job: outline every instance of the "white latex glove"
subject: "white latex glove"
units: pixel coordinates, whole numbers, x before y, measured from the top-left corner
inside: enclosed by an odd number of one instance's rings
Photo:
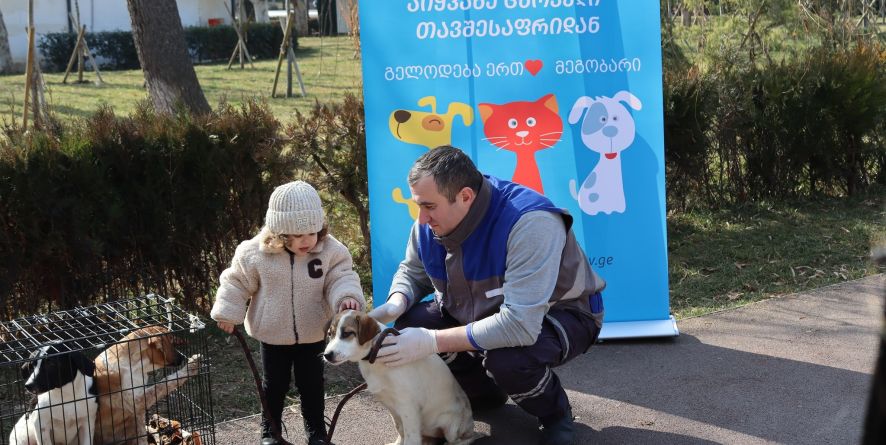
[[[403,365],[418,360],[422,359],[433,354],[438,353],[436,338],[436,331],[423,328],[404,328],[398,336],[391,335],[386,337],[378,353],[377,360],[390,367]]]
[[[375,308],[368,313],[369,316],[384,324],[391,323],[405,312],[407,303],[406,298],[403,294],[398,293],[394,293],[387,302]]]

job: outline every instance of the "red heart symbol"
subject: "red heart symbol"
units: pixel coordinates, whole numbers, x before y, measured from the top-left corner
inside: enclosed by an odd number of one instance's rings
[[[526,60],[524,63],[525,68],[534,76],[541,70],[543,66],[543,62],[540,60]]]

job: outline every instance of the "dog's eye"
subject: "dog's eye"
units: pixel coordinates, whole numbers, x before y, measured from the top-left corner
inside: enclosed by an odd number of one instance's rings
[[[518,126],[518,122],[517,119],[513,118],[508,121],[508,126],[513,129],[517,127]]]
[[[355,335],[355,332],[343,331],[341,335],[341,338],[348,338]]]
[[[617,116],[613,116],[612,119],[612,121],[618,121],[618,117]]]
[[[605,116],[601,116],[600,121],[600,122],[605,124],[607,121],[607,117]]]
[[[530,127],[534,127],[536,124],[536,119],[532,117],[531,117],[526,120],[526,124]]]

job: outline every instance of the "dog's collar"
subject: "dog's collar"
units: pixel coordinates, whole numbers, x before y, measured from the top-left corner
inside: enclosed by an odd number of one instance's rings
[[[381,348],[383,340],[389,335],[399,336],[400,332],[394,328],[386,328],[377,335],[369,352],[362,360],[367,360],[370,364],[374,363]]]

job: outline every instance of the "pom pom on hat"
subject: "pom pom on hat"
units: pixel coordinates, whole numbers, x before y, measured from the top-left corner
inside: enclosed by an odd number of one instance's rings
[[[325,218],[321,200],[317,192],[310,184],[300,180],[288,183],[275,188],[270,198],[265,220],[266,225],[274,234],[291,234],[295,235],[317,233],[323,228]]]

